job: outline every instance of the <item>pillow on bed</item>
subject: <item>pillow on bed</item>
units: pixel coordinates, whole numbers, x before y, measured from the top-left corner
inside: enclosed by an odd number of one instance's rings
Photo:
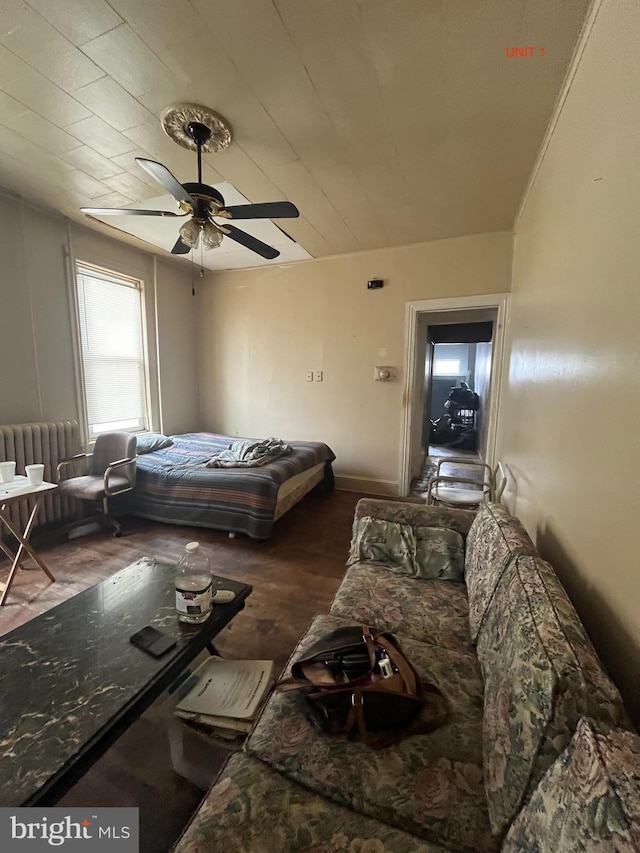
[[[151,452],[171,446],[174,443],[172,439],[160,433],[146,433],[137,435],[137,453],[142,454]]]

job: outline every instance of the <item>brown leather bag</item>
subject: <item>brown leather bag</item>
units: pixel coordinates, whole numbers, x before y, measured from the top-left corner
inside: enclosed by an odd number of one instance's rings
[[[356,730],[364,742],[377,749],[397,742],[406,736],[431,732],[446,723],[448,716],[441,691],[434,685],[422,682],[392,633],[377,631],[368,626],[348,626],[331,631],[307,649],[305,658],[293,663],[290,679],[281,680],[276,686],[280,691],[299,689],[306,700],[308,716],[318,730],[329,733],[350,735]],[[412,724],[424,705],[427,692],[439,697],[442,710],[432,719]]]

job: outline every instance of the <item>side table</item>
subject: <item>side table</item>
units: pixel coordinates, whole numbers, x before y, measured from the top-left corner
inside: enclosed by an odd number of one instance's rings
[[[0,584],[0,605],[4,605],[18,568],[22,567],[23,552],[26,552],[49,578],[53,582],[55,578],[44,562],[40,559],[28,542],[39,509],[45,493],[57,488],[56,484],[44,482],[38,486],[30,485],[27,476],[16,476],[11,482],[0,484],[0,535],[3,525],[8,529],[18,542],[18,548],[14,554],[6,543],[0,536],[0,548],[12,562],[7,582]],[[11,522],[8,509],[11,504],[28,497],[35,497],[34,505],[24,530],[22,534]]]

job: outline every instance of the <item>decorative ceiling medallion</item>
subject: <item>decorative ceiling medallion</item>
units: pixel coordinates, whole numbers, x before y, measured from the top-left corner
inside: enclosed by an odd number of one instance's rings
[[[161,120],[164,131],[171,139],[183,147],[192,150],[196,150],[197,146],[189,132],[187,127],[190,123],[197,122],[206,126],[212,132],[209,138],[202,146],[202,152],[206,153],[222,151],[231,144],[231,129],[224,118],[210,109],[202,105],[186,103],[179,103],[166,107],[161,116]]]

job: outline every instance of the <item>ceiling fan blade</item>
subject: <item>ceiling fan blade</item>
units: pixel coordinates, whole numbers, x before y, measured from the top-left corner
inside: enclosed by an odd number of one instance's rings
[[[184,243],[180,237],[179,237],[171,250],[171,254],[188,254],[192,249]]]
[[[91,216],[122,215],[136,215],[151,216],[174,217],[179,218],[188,214],[178,214],[173,212],[160,210],[146,210],[122,208],[80,208],[81,212]]]
[[[162,164],[155,161],[142,158],[135,158],[136,162],[170,193],[177,201],[187,203],[194,207],[195,201],[191,196],[177,180],[173,174]]]
[[[260,255],[266,259],[273,259],[279,256],[280,252],[249,234],[226,223],[219,228],[226,236]]]
[[[299,211],[292,203],[285,201],[273,202],[231,206],[224,209],[231,214],[233,219],[281,218],[294,218],[299,217]]]

